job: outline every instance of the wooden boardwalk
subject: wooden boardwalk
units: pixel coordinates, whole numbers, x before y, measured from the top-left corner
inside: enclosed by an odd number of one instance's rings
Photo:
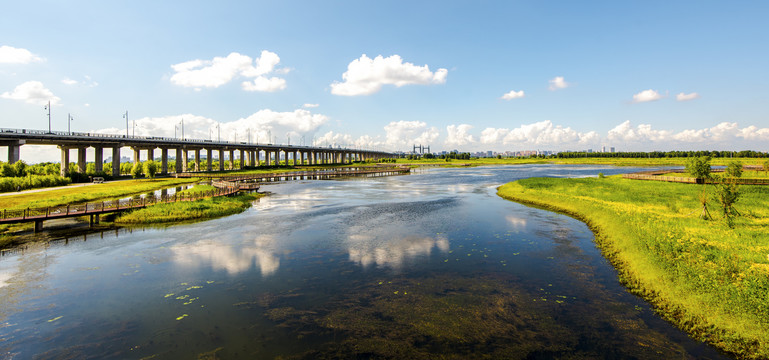
[[[654,170],[652,171],[645,171],[627,174],[623,174],[622,177],[628,179],[658,181],[684,183],[699,183],[716,184],[721,183],[720,178],[712,178],[698,181],[698,179],[692,177],[662,176],[663,174],[676,173],[685,173],[685,170]],[[769,178],[737,178],[732,180],[739,185],[769,185]],[[712,171],[713,173],[724,172],[720,168]],[[754,167],[745,167],[744,169],[756,170]]]
[[[206,192],[157,197],[153,196],[137,199],[117,199],[107,201],[64,205],[51,207],[44,207],[10,210],[6,209],[2,210],[0,224],[10,224],[30,222],[35,222],[35,232],[42,230],[42,221],[72,217],[89,216],[91,225],[99,222],[99,215],[142,208],[158,204],[188,201],[194,201],[200,199],[221,196],[228,196],[236,193],[242,189],[235,187],[224,187]]]

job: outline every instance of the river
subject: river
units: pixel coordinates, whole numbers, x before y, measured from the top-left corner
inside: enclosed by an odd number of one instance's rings
[[[600,254],[586,225],[570,217],[517,204],[497,197],[495,187],[516,179],[535,176],[592,176],[625,172],[633,169],[589,166],[523,165],[473,168],[437,168],[416,170],[410,175],[293,182],[265,185],[260,190],[272,192],[241,214],[208,221],[157,228],[135,228],[86,235],[7,254],[0,258],[0,358],[99,358],[209,358],[437,358],[639,358],[728,358],[714,349],[693,340],[656,316],[647,304],[621,287],[615,271]]]

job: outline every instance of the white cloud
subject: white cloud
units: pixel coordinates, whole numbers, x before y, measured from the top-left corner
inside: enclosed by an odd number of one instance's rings
[[[279,72],[276,67],[280,60],[277,54],[264,50],[259,58],[253,59],[248,56],[233,52],[226,57],[215,57],[211,60],[202,60],[198,59],[176,64],[171,66],[175,73],[170,80],[174,84],[186,87],[201,88],[216,88],[230,82],[238,76],[249,79],[241,83],[242,88],[247,91],[258,91],[271,92],[286,89],[286,80],[278,77],[265,77],[272,72]]]
[[[594,144],[601,138],[596,132],[592,131],[584,133],[576,131],[568,127],[564,127],[560,125],[555,125],[549,120],[542,121],[530,124],[524,124],[517,128],[512,129],[496,128],[487,128],[482,131],[481,136],[481,143],[489,145],[511,145],[524,147],[533,145],[562,147],[563,146],[583,144]]]
[[[638,103],[654,101],[661,99],[663,96],[656,91],[657,90],[648,89],[633,95],[633,102]]]
[[[268,78],[260,76],[251,81],[247,81],[242,83],[243,90],[248,91],[273,92],[285,89],[286,87],[286,80],[281,78],[275,77]]]
[[[66,85],[71,85],[69,86],[80,84],[90,87],[94,87],[99,86],[97,82],[92,80],[90,76],[87,75],[83,77],[85,80],[81,82],[70,78],[65,78],[61,80],[62,83]]]
[[[391,122],[384,127],[386,135],[385,143],[393,148],[403,148],[410,147],[415,144],[429,145],[437,140],[440,134],[437,128],[433,127],[428,127],[426,123],[418,121],[401,121],[395,122]]]
[[[363,54],[359,59],[355,59],[348,65],[348,69],[342,76],[343,82],[335,82],[331,84],[331,94],[347,96],[369,95],[378,92],[383,85],[393,85],[397,87],[412,84],[426,85],[431,84],[444,84],[449,70],[442,68],[432,73],[427,65],[419,66],[403,61],[399,55],[395,55],[385,58],[380,55],[372,59]]]
[[[650,142],[665,141],[670,139],[671,134],[669,131],[655,130],[651,129],[651,125],[645,124],[638,125],[636,128],[633,128],[629,120],[628,120],[609,130],[607,139],[611,141],[624,142]]]
[[[676,95],[676,100],[679,101],[688,101],[696,99],[700,97],[700,95],[699,94],[695,92],[688,94],[682,92]]]
[[[501,98],[505,100],[509,100],[519,98],[523,98],[525,95],[523,90],[518,91],[516,92],[515,90],[511,90],[511,91],[503,95]]]
[[[57,105],[61,99],[56,96],[39,81],[28,81],[19,85],[11,92],[4,92],[0,97],[8,99],[23,101],[30,104],[41,105],[45,105],[50,101],[51,105]]]
[[[557,76],[550,80],[549,81],[549,90],[553,91],[566,88],[570,86],[570,84],[566,82],[562,76]]]
[[[688,144],[695,144],[715,146],[719,149],[731,148],[734,143],[743,146],[761,146],[761,142],[769,141],[769,128],[759,128],[752,125],[741,129],[736,122],[723,122],[709,128],[695,129],[688,129],[676,132],[652,129],[651,125],[643,124],[633,127],[628,120],[608,131],[607,139],[616,142],[621,142],[634,145],[638,147],[648,146],[657,144],[662,145],[669,149],[676,149]],[[755,142],[752,145],[746,142]]]
[[[467,132],[474,127],[468,124],[467,124],[462,124],[458,125],[451,125],[447,126],[447,137],[445,143],[450,146],[460,146],[475,142],[474,137]]]
[[[45,60],[33,54],[29,51],[25,49],[20,48],[16,48],[9,46],[0,46],[0,63],[15,64],[25,64],[33,62],[41,62]]]
[[[306,108],[315,108],[319,107],[319,104],[306,103],[301,107]]]

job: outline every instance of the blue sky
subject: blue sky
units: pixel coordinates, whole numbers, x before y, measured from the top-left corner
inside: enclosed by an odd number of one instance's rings
[[[282,1],[276,2],[26,1],[5,3],[0,18],[0,127],[47,129],[48,123],[42,104],[53,98],[53,130],[67,130],[67,113],[73,114],[72,131],[125,133],[126,127],[122,114],[128,110],[131,131],[144,135],[180,136],[180,120],[184,118],[186,137],[217,137],[244,140],[250,131],[253,141],[286,143],[333,144],[389,150],[409,150],[414,143],[428,145],[434,150],[567,150],[615,146],[618,150],[739,149],[769,150],[768,26],[765,20],[769,2],[654,1],[638,2],[510,1],[456,2]]]

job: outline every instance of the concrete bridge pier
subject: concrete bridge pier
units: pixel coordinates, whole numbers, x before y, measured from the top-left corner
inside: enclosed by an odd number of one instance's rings
[[[139,164],[141,160],[140,159],[140,153],[141,149],[137,147],[132,147],[132,149],[134,153],[134,164]]]
[[[163,147],[165,148],[161,148],[161,165],[160,174],[164,175],[168,173],[168,148]]]
[[[234,162],[235,158],[234,156],[235,150],[230,150],[229,153],[229,159],[230,163],[229,170],[234,170],[235,164]]]
[[[65,146],[58,146],[61,150],[60,174],[60,176],[64,177],[68,176],[69,172],[69,150],[70,149]]]
[[[102,172],[103,170],[103,147],[101,146],[95,146],[94,149],[94,157],[95,171],[98,172]]]
[[[150,161],[148,160],[154,161],[154,148],[148,148],[147,151],[147,160]]]
[[[112,148],[112,177],[116,177],[120,176],[120,150],[121,146],[117,145],[116,146]]]
[[[219,171],[224,171],[224,165],[225,161],[224,156],[224,149],[218,149],[219,165]]]
[[[195,149],[193,150],[194,154],[194,171],[196,172],[200,171],[200,150],[202,149]]]
[[[183,160],[183,156],[186,156],[186,152],[181,149],[182,148],[177,148],[175,149],[176,153],[176,157],[175,164],[174,168],[176,173],[181,173],[183,172],[182,167],[183,164],[186,165],[186,160]]]
[[[77,164],[78,172],[83,173],[87,172],[86,171],[86,148],[84,147],[81,147],[77,148]]]
[[[21,145],[25,144],[25,140],[11,140],[7,141],[0,142],[0,145],[8,147],[8,164],[12,164],[20,160],[20,149]]]
[[[34,225],[34,233],[37,233],[43,230],[43,220],[35,220]]]
[[[206,164],[206,171],[210,172],[211,171],[212,171],[213,149],[209,148],[207,149],[206,150],[206,157],[207,155]]]
[[[242,169],[244,168],[244,157],[245,151],[241,149],[240,151],[240,155],[239,168]]]

